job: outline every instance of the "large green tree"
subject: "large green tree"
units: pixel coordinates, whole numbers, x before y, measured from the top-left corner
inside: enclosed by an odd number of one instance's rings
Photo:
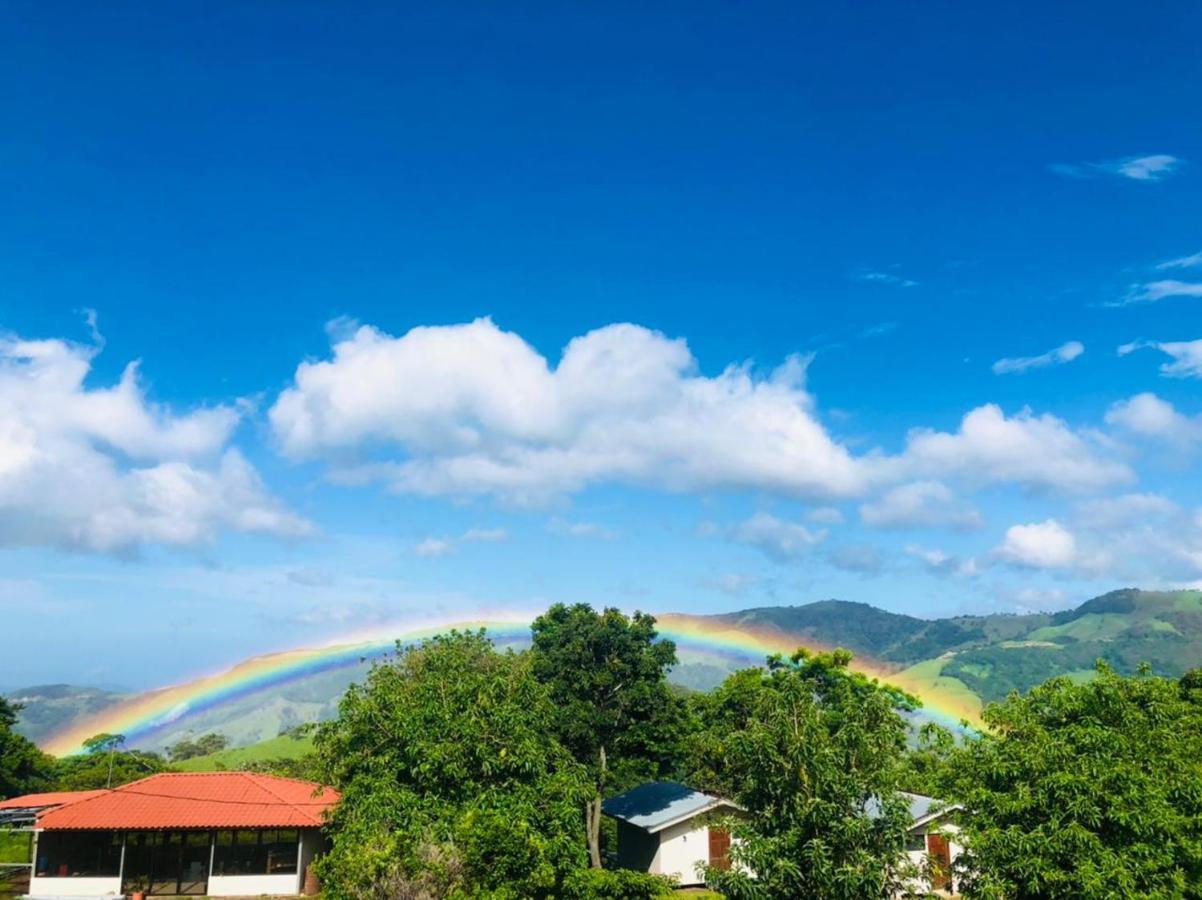
[[[532,624],[532,652],[535,675],[550,688],[556,714],[556,735],[588,772],[591,789],[585,809],[585,832],[592,867],[600,868],[601,803],[607,792],[669,769],[678,758],[685,702],[669,688],[666,671],[677,662],[675,643],[658,639],[654,617],[636,611],[631,617],[611,607],[598,612],[586,604],[554,605]]]
[[[555,738],[556,713],[548,689],[533,676],[529,654],[498,653],[483,633],[451,633],[402,650],[391,662],[374,666],[363,685],[353,685],[342,700],[337,718],[320,726],[314,742],[323,776],[344,793],[329,825],[333,848],[318,864],[325,895],[335,899],[430,897],[540,898],[557,896],[566,875],[588,865],[578,826],[585,774]]]
[[[820,900],[861,900],[891,896],[907,874],[904,850],[909,818],[908,805],[898,794],[901,757],[905,749],[907,725],[900,712],[913,709],[917,701],[903,692],[849,670],[850,651],[814,655],[800,649],[789,658],[770,657],[767,668],[737,672],[700,704],[706,728],[693,742],[695,782],[734,799],[745,811],[728,822],[735,837],[729,870],[709,869],[706,881],[731,898],[805,897]]]
[[[1099,662],[1095,679],[1081,685],[1062,676],[983,710],[988,732],[953,754],[953,791],[972,813],[965,821],[967,852],[963,857],[962,889],[966,896],[1026,900],[1030,898],[1202,898],[1202,689],[1202,680],[1190,675],[1179,681],[1142,674],[1124,678]]]
[[[21,707],[0,696],[0,800],[47,788],[52,778],[53,759],[40,751],[33,743],[14,730]]]

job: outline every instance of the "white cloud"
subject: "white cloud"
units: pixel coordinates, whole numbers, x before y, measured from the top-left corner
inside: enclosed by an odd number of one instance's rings
[[[1187,448],[1202,440],[1202,417],[1189,417],[1179,412],[1173,404],[1148,391],[1111,405],[1106,414],[1105,421],[1141,437],[1159,440],[1182,449]]]
[[[1083,179],[1102,177],[1120,177],[1141,182],[1153,182],[1162,180],[1176,171],[1184,164],[1184,160],[1167,154],[1155,154],[1144,156],[1136,156],[1107,161],[1075,164],[1055,164],[1050,167],[1053,172],[1067,177]]]
[[[992,371],[996,374],[1003,374],[1022,373],[1031,369],[1040,368],[1068,363],[1080,357],[1084,352],[1084,345],[1078,341],[1069,341],[1047,352],[1036,356],[1000,359],[993,364]]]
[[[852,277],[858,281],[905,288],[917,286],[918,282],[890,273],[870,270],[857,273]]]
[[[981,574],[982,568],[981,564],[974,558],[963,559],[936,548],[925,548],[915,545],[906,545],[904,552],[908,555],[922,563],[925,568],[933,574],[944,576],[951,575],[962,577],[971,577]]]
[[[807,512],[806,517],[809,521],[820,524],[841,524],[844,520],[844,515],[838,508],[826,506],[814,508]]]
[[[983,520],[975,509],[959,501],[947,486],[938,481],[920,481],[898,486],[890,490],[877,500],[860,506],[861,519],[868,525],[885,528],[926,527],[946,527],[956,529],[973,529],[983,525]]]
[[[1202,378],[1202,339],[1190,341],[1165,342],[1137,341],[1120,346],[1117,351],[1120,356],[1127,355],[1137,350],[1146,348],[1157,349],[1173,358],[1172,362],[1162,364],[1158,369],[1163,376],[1177,378]]]
[[[1188,282],[1172,279],[1167,279],[1133,285],[1125,296],[1104,305],[1116,307],[1155,302],[1172,297],[1202,297],[1202,283]]]
[[[1134,474],[1125,463],[1106,457],[1098,436],[1074,432],[1064,421],[1047,414],[1037,416],[1027,408],[1008,418],[997,405],[987,404],[971,411],[963,417],[958,432],[951,433],[922,429],[912,430],[908,436],[906,450],[900,458],[881,460],[877,464],[894,475],[924,476],[945,478],[958,477],[975,484],[1009,482],[1032,488],[1074,491],[1094,490],[1134,480]]]
[[[571,340],[555,367],[515,334],[502,331],[487,318],[464,325],[416,328],[397,339],[365,325],[336,340],[331,360],[304,363],[268,413],[282,450],[294,459],[324,459],[330,479],[349,484],[382,483],[393,491],[444,496],[491,495],[512,504],[539,504],[599,483],[629,483],[673,491],[737,490],[805,499],[847,499],[899,481],[959,477],[975,485],[1012,482],[1028,487],[1082,490],[1108,486],[1134,477],[1125,464],[1107,458],[1097,438],[1076,432],[1057,418],[1024,410],[1008,419],[996,405],[986,405],[966,413],[957,434],[915,428],[900,457],[874,451],[856,457],[826,431],[803,384],[807,360],[796,356],[764,378],[745,366],[731,366],[712,378],[701,374],[685,342],[634,325],[612,324]]]
[[[1104,529],[1144,523],[1180,513],[1180,506],[1162,495],[1147,493],[1134,493],[1113,497],[1099,498],[1083,502],[1077,506],[1077,516],[1090,527]]]
[[[508,532],[502,528],[470,528],[458,537],[427,537],[414,546],[414,552],[417,556],[430,558],[445,556],[457,550],[459,546],[468,543],[490,543],[503,541],[508,539]]]
[[[747,366],[732,366],[713,378],[700,375],[686,343],[628,323],[608,326],[571,340],[555,368],[520,338],[483,318],[466,325],[416,328],[398,339],[366,326],[334,344],[333,360],[304,363],[270,411],[270,421],[284,451],[293,458],[326,458],[334,478],[351,483],[382,481],[395,491],[434,495],[491,494],[515,503],[535,503],[606,480],[648,484],[672,490],[749,489],[801,497],[850,496],[864,490],[866,473],[818,421],[803,383],[807,360],[795,356],[766,378],[756,377]],[[365,462],[355,453],[372,447],[384,462]]]
[[[766,513],[759,513],[749,519],[730,527],[726,532],[728,538],[732,541],[757,548],[771,559],[783,563],[794,562],[806,557],[814,547],[827,537],[826,529],[814,531],[802,525],[782,520]]]
[[[1075,537],[1056,520],[1050,518],[1046,522],[1011,526],[1006,532],[1003,543],[994,551],[998,557],[1016,565],[1030,568],[1051,569],[1067,568],[1076,561],[1077,551]]]
[[[554,518],[548,524],[548,530],[554,533],[580,538],[593,538],[605,540],[612,540],[618,536],[616,531],[596,523],[585,521],[570,521],[559,518]]]
[[[297,537],[311,531],[311,526],[268,495],[252,465],[227,445],[242,413],[235,407],[219,406],[178,414],[147,399],[139,381],[137,364],[128,365],[115,386],[90,388],[84,385],[99,347],[85,347],[58,340],[30,341],[0,336],[0,544],[46,544],[81,550],[128,553],[147,543],[188,546],[212,541],[222,529]]]
[[[1178,268],[1183,268],[1202,267],[1202,252],[1166,261],[1161,263],[1155,267],[1159,270],[1164,270]]]

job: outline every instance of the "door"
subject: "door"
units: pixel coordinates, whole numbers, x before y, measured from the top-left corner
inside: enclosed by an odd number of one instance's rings
[[[730,835],[727,830],[710,826],[708,830],[709,852],[709,865],[719,869],[730,869],[729,855],[730,841]]]
[[[950,848],[948,840],[944,835],[930,832],[927,836],[927,856],[931,871],[931,887],[936,890],[950,890],[952,882],[951,875],[951,863]]]

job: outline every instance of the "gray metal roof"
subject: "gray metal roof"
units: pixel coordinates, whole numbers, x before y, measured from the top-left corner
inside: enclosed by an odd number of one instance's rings
[[[653,833],[673,823],[724,805],[730,805],[727,801],[675,782],[649,782],[604,801],[602,809],[608,815]]]
[[[961,808],[956,805],[947,805],[944,801],[924,795],[907,792],[898,792],[908,803],[909,813],[913,822],[912,826],[920,824],[928,818],[940,816],[945,813]],[[865,804],[865,811],[869,818],[876,818],[880,816],[881,809],[879,800],[875,797],[871,797]]]

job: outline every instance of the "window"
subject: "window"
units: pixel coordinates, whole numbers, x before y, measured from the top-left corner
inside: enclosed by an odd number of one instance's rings
[[[218,831],[216,837],[213,876],[280,874],[294,874],[297,870],[298,845],[299,835],[297,829],[269,829],[258,831],[254,830]]]
[[[921,852],[926,850],[926,832],[912,831],[907,834],[906,850],[910,852]]]
[[[40,834],[37,847],[36,874],[40,877],[117,877],[120,871],[122,836],[119,832],[69,832],[47,831]]]

